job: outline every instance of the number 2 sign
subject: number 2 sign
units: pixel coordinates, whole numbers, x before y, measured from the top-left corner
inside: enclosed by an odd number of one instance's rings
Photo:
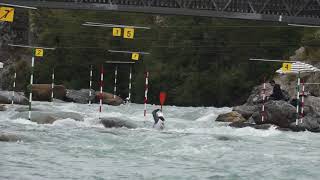
[[[36,49],[35,52],[35,56],[38,57],[43,57],[44,51],[43,49]]]
[[[14,8],[4,7],[0,7],[0,21],[13,22],[14,16]]]

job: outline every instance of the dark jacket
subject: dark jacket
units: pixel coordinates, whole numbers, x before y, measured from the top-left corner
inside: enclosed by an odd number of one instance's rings
[[[284,99],[284,96],[281,89],[279,84],[275,84],[273,88],[273,92],[271,96],[270,97],[275,100],[280,100]]]

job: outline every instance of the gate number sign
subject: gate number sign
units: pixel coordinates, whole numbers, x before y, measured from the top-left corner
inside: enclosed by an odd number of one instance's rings
[[[134,29],[132,28],[124,28],[124,36],[123,37],[127,39],[133,39],[134,37]]]
[[[0,21],[13,22],[14,16],[14,8],[6,7],[0,7]]]
[[[120,28],[113,28],[113,36],[121,36],[122,32],[122,29]]]
[[[292,63],[283,63],[282,67],[282,71],[285,72],[290,72],[292,68]]]
[[[44,51],[43,49],[36,49],[35,52],[35,56],[38,57],[43,57]]]
[[[132,53],[132,60],[137,60],[135,61],[139,60],[139,53]]]

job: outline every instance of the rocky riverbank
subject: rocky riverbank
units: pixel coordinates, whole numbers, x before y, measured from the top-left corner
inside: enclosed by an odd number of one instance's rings
[[[298,118],[298,124],[296,124],[297,117],[296,107],[293,101],[295,97],[289,96],[289,93],[282,89],[285,99],[277,101],[273,100],[267,100],[265,103],[265,110],[263,114],[262,109],[263,102],[262,97],[262,91],[263,85],[259,85],[253,89],[246,103],[240,106],[233,107],[233,111],[226,114],[219,115],[216,121],[225,122],[230,122],[229,126],[239,128],[247,127],[251,127],[259,129],[268,129],[270,126],[274,126],[278,129],[282,130],[299,131],[303,131],[320,132],[320,114],[318,113],[320,109],[320,97],[311,96],[305,96],[304,111],[304,117]],[[271,85],[267,83],[266,93],[267,97],[271,95],[273,90]],[[265,118],[262,121],[262,116]],[[301,111],[301,108],[298,110]]]
[[[124,103],[123,99],[110,93],[104,92],[100,95],[100,93],[93,90],[85,89],[77,90],[67,89],[62,85],[55,85],[53,90],[54,94],[54,99],[64,102],[71,102],[85,104],[89,102],[89,100],[93,103],[98,103],[101,96],[102,96],[102,100],[103,104],[113,105],[114,106],[118,106]],[[13,98],[14,104],[28,105],[28,96],[21,92],[15,92],[14,97],[12,91],[0,91],[0,104],[10,104]],[[33,101],[51,101],[51,84],[34,84],[32,88]],[[91,97],[90,94],[90,90],[91,92]]]

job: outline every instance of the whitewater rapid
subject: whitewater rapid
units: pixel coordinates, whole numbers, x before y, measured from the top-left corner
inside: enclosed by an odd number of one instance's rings
[[[0,142],[0,179],[116,179],[161,179],[165,180],[174,179],[253,179],[319,179],[320,173],[318,166],[320,165],[320,135],[308,132],[283,132],[272,128],[268,130],[258,130],[250,128],[235,129],[227,126],[227,124],[214,121],[219,114],[229,112],[232,108],[196,107],[186,107],[164,106],[164,114],[166,121],[166,130],[158,131],[151,128],[153,121],[151,111],[159,106],[153,105],[147,105],[148,112],[146,120],[143,115],[143,105],[137,104],[129,104],[116,107],[110,106],[104,106],[101,117],[116,117],[144,125],[136,129],[119,128],[106,129],[99,122],[98,105],[89,105],[70,103],[45,103],[35,102],[34,107],[45,111],[52,110],[80,113],[84,118],[84,122],[80,122],[69,119],[58,120],[52,124],[40,125],[25,119],[9,119],[18,112],[13,110],[21,106],[8,106],[8,110],[0,113],[0,132],[17,134],[23,137],[20,142]]]

